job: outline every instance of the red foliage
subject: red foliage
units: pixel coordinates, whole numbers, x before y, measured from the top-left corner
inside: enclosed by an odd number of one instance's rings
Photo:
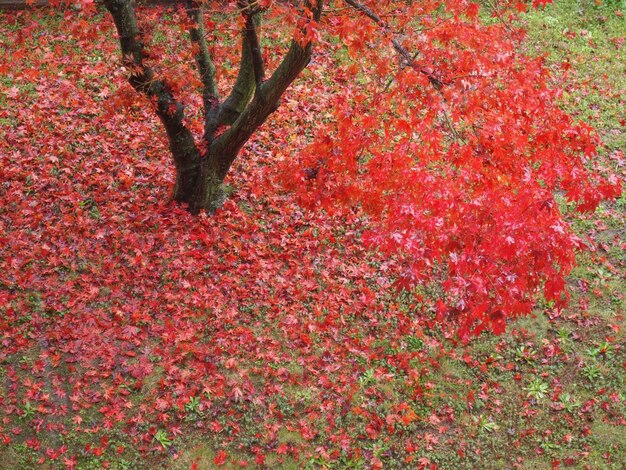
[[[342,86],[325,105],[332,117],[316,128],[314,142],[282,165],[285,184],[299,194],[301,203],[333,210],[343,204],[360,206],[370,217],[375,227],[366,237],[370,247],[389,253],[404,253],[406,269],[398,284],[410,288],[443,276],[443,308],[439,308],[439,321],[457,321],[461,338],[477,334],[486,329],[502,333],[507,319],[529,313],[538,290],[559,306],[566,298],[564,279],[574,263],[574,252],[582,243],[570,230],[553,195],[559,192],[582,211],[594,210],[602,199],[617,196],[621,190],[616,177],[605,179],[587,170],[586,165],[595,154],[597,138],[589,126],[575,122],[556,105],[559,93],[541,59],[519,54],[524,33],[501,20],[487,27],[478,20],[474,3],[449,1],[441,13],[440,2],[415,2],[398,15],[398,5],[377,2],[376,7],[391,21],[378,36],[368,17],[330,17],[327,22],[328,33],[339,38],[327,53],[332,56],[346,49],[355,62],[349,64],[333,61],[332,69]],[[413,63],[397,69],[382,52],[389,30],[407,32],[402,44],[407,51],[420,51]]]

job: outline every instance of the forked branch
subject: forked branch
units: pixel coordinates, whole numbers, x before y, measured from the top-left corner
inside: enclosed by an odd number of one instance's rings
[[[215,139],[213,146],[216,152],[226,156],[220,165],[220,175],[226,174],[239,151],[254,132],[278,107],[280,98],[287,88],[308,64],[312,53],[313,45],[310,40],[303,44],[294,39],[288,51],[276,69],[268,79],[258,83],[256,87],[256,92],[252,100],[241,113],[237,119],[228,130]],[[319,21],[321,16],[324,4],[323,0],[316,0],[315,5],[310,11],[312,21]]]

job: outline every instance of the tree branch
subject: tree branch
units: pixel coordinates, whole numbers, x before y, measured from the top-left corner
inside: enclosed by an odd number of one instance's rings
[[[407,66],[415,67],[423,74],[426,75],[431,84],[438,90],[439,90],[444,83],[430,72],[424,69],[417,67],[415,60],[417,54],[413,55],[394,37],[392,37],[391,41],[394,48]],[[368,7],[354,0],[345,0],[346,3],[362,13],[369,18],[379,26],[386,32],[389,32],[389,28],[386,22],[372,10]]]
[[[130,69],[129,83],[137,91],[156,101],[156,112],[164,126],[169,139],[170,146],[176,166],[181,173],[191,175],[194,167],[198,165],[199,155],[192,134],[183,122],[184,116],[184,106],[176,100],[170,88],[164,80],[156,78],[152,69],[144,61],[145,53],[136,19],[134,0],[105,0],[104,3],[113,18],[118,34],[124,64]]]
[[[205,138],[208,142],[212,139],[219,126],[226,125],[232,125],[237,119],[250,101],[256,88],[255,76],[252,63],[252,56],[249,43],[245,35],[242,30],[241,39],[241,56],[238,74],[234,85],[229,95],[223,102],[218,109],[206,114],[205,127]]]
[[[224,101],[217,112],[207,117],[205,133],[208,139],[212,138],[219,126],[224,125],[232,125],[237,119],[248,104],[259,84],[264,78],[264,67],[258,33],[256,29],[259,11],[249,12],[250,5],[240,1],[238,5],[245,19],[245,25],[241,32],[241,58],[237,78],[229,95]]]
[[[249,1],[245,2],[241,0],[237,2],[245,21],[243,33],[247,41],[250,48],[251,55],[256,84],[258,86],[265,78],[264,62],[258,33],[257,30],[258,23],[260,22],[260,10],[256,8],[254,10]]]
[[[211,98],[218,98],[218,92],[215,77],[216,70],[211,58],[206,41],[203,17],[203,5],[196,0],[186,0],[185,4],[188,17],[193,21],[195,26],[190,31],[190,36],[191,40],[197,47],[197,51],[195,55],[196,64],[204,87],[203,94],[203,98],[206,112],[211,107]]]

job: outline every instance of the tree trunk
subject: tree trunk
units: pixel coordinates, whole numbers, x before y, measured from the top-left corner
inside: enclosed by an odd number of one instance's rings
[[[187,203],[191,213],[196,214],[203,210],[210,214],[220,207],[226,199],[226,193],[224,187],[224,179],[225,175],[220,174],[219,167],[220,157],[217,155],[210,154],[203,158],[198,158],[195,164],[185,167],[181,165],[176,165],[176,182],[174,188],[173,198],[178,202]],[[174,158],[175,163],[178,160]]]

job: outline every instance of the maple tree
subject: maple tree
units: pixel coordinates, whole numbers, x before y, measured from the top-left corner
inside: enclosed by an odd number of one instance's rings
[[[166,131],[176,170],[174,200],[187,203],[191,212],[214,211],[224,199],[224,180],[243,145],[278,107],[283,94],[311,60],[314,46],[319,49],[315,59],[327,61],[334,85],[319,79],[319,86],[333,88],[314,129],[291,159],[278,162],[275,180],[300,195],[300,203],[334,210],[339,206],[359,206],[379,229],[366,237],[374,248],[405,255],[405,270],[398,283],[406,288],[443,278],[443,290],[436,307],[440,320],[455,318],[462,338],[486,329],[500,332],[509,318],[529,312],[540,287],[549,301],[563,302],[565,276],[574,264],[574,251],[583,245],[566,224],[554,196],[556,191],[583,210],[593,210],[602,199],[620,194],[617,180],[596,175],[584,166],[594,154],[597,138],[589,126],[575,122],[557,107],[558,93],[542,60],[519,53],[524,32],[512,22],[516,12],[526,10],[526,4],[518,1],[491,3],[492,22],[479,19],[479,4],[470,1],[364,2],[345,0],[342,6],[318,1],[282,2],[241,0],[227,3],[189,0],[175,14],[176,23],[190,36],[191,51],[176,60],[195,58],[197,72],[175,77],[157,66],[163,52],[150,50],[149,24],[159,20],[153,11],[140,28],[132,0],[105,0],[118,32],[131,87],[149,97]],[[293,31],[287,51],[280,41],[262,48],[261,15],[270,28],[281,26]],[[200,90],[203,112],[190,119],[180,95]],[[239,39],[239,58],[232,58],[233,47],[222,47],[235,32]],[[235,73],[220,73],[219,63],[236,63]],[[310,110],[315,95],[295,104],[298,109]],[[549,2],[532,1],[535,8]]]

